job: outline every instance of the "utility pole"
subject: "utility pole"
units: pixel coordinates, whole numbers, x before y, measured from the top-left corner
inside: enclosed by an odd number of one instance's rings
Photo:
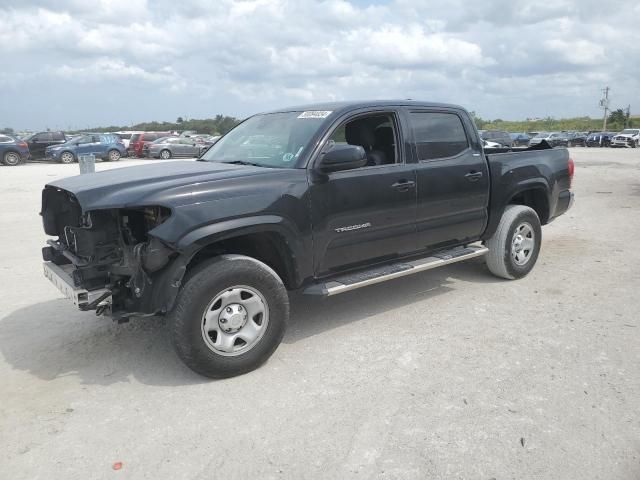
[[[630,123],[630,106],[629,104],[626,110],[625,120],[625,124],[624,127],[627,128],[631,126]]]
[[[607,116],[609,105],[609,93],[610,89],[607,85],[603,91],[603,97],[600,101],[600,107],[604,109],[603,126],[602,132],[606,131],[607,123]]]

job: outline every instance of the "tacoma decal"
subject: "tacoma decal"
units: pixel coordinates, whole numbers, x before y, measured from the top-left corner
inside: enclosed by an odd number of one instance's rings
[[[367,221],[367,223],[360,224],[342,227],[336,228],[335,231],[339,233],[345,232],[362,229],[371,227],[371,223]]]

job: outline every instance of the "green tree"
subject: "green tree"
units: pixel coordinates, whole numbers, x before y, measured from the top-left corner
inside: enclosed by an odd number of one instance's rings
[[[608,122],[611,123],[621,124],[624,125],[627,120],[627,117],[625,112],[623,109],[619,108],[611,112],[609,116],[608,117]]]
[[[183,117],[179,116],[176,121],[177,124],[182,124],[184,122]]]

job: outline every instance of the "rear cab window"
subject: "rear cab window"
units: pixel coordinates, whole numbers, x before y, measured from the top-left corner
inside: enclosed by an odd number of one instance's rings
[[[469,142],[461,118],[456,113],[442,112],[413,111],[409,113],[416,148],[416,152],[418,161],[426,161],[452,157],[457,155],[469,148]]]

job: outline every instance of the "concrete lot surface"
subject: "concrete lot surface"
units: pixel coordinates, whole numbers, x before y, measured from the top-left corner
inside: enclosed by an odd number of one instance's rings
[[[75,310],[41,274],[40,250],[45,240],[38,214],[41,188],[47,181],[77,173],[78,165],[40,164],[0,168],[0,286],[0,478],[13,479],[298,479],[315,478],[338,479],[640,479],[640,150],[571,149],[577,165],[575,182],[576,204],[569,213],[543,229],[544,242],[538,264],[527,279],[509,282],[492,277],[480,260],[403,278],[322,301],[293,297],[291,325],[283,343],[265,366],[245,376],[214,382],[192,373],[174,356],[163,319],[145,319],[122,325]],[[98,169],[123,167],[145,161],[123,161],[116,165],[98,164]]]

